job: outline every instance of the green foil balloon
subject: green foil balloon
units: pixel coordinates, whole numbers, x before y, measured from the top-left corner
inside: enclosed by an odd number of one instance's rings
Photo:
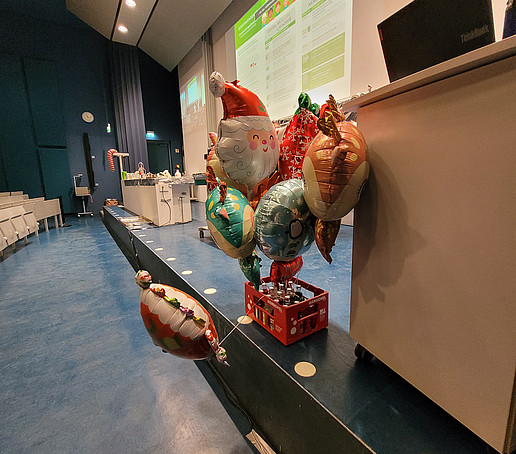
[[[246,277],[254,286],[257,291],[259,290],[260,280],[260,264],[261,260],[253,250],[253,253],[247,257],[239,260],[239,264],[243,273]]]
[[[228,187],[226,197],[223,203],[220,200],[220,191],[218,186],[210,194],[205,204],[207,223],[211,234],[218,247],[229,256],[233,258],[244,258],[251,254],[255,247],[255,242],[253,236],[253,223],[254,213],[252,208],[244,195],[236,189]]]
[[[302,180],[292,179],[275,184],[261,199],[256,208],[254,234],[256,242],[263,253],[272,260],[289,261],[302,254],[308,250],[314,239],[313,223],[314,219],[305,201],[303,184]]]

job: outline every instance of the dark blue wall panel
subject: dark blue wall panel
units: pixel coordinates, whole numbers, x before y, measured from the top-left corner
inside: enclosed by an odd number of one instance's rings
[[[41,19],[0,9],[0,53],[10,54],[4,58],[12,59],[11,66],[0,68],[1,104],[4,92],[14,90],[8,97],[16,97],[15,108],[3,109],[3,115],[11,119],[0,127],[0,190],[26,190],[32,197],[44,194],[35,136],[42,149],[49,145],[67,148],[70,176],[80,173],[87,175],[82,139],[84,133],[88,134],[96,183],[91,210],[97,213],[106,198],[121,198],[119,174],[110,172],[106,152],[116,146],[114,115],[107,49],[108,41],[101,35],[78,20],[66,10],[64,0],[58,13],[58,2],[53,2],[52,13]],[[155,130],[159,139],[170,141],[173,152],[176,147],[182,152],[182,138],[177,69],[169,72],[144,53],[139,51],[143,102],[147,129]],[[59,122],[57,111],[45,105],[45,92],[49,92],[61,102],[62,114],[62,125],[56,126]],[[85,123],[80,116],[85,111],[92,112],[95,118],[92,123]],[[15,123],[21,125],[15,138],[5,134]],[[22,61],[26,62],[26,75],[22,70]],[[31,113],[28,97],[29,91],[33,108]],[[13,70],[18,81],[13,84]],[[111,126],[111,133],[107,133],[108,122]],[[21,79],[25,87],[17,85]],[[25,185],[20,185],[23,178]],[[37,8],[37,12],[45,8]]]
[[[20,57],[6,54],[0,54],[0,148],[2,165],[0,183],[2,183],[1,191],[16,191],[21,190],[33,197],[43,196],[43,188],[39,168],[36,143],[34,139],[33,128],[30,111],[30,107],[24,80],[22,61]]]
[[[34,127],[36,142],[39,147],[53,146],[66,147],[66,133],[62,107],[61,96],[55,64],[54,61],[31,58],[24,58],[23,62]]]
[[[53,93],[57,90],[61,100],[64,137],[64,145],[68,153],[69,175],[81,173],[86,175],[86,164],[83,151],[82,136],[85,131],[89,135],[97,186],[93,195],[94,203],[90,206],[95,212],[99,210],[106,198],[121,198],[120,185],[117,174],[109,172],[109,166],[106,158],[107,150],[116,146],[116,141],[113,128],[111,133],[107,132],[107,123],[114,124],[113,109],[107,55],[107,40],[92,29],[62,24],[4,11],[0,15],[0,52],[8,54],[22,67],[22,60],[35,59],[45,62],[46,68],[38,68],[48,75],[49,65],[54,65],[55,71],[49,83],[46,76],[40,82],[39,89],[51,84]],[[26,179],[32,186],[36,186],[40,193],[33,187],[29,193],[32,197],[36,195],[43,196],[43,190],[35,140],[36,135],[31,112],[26,110],[24,114],[19,116],[24,124],[30,124],[29,132],[23,139],[24,143],[31,141],[31,156],[24,152],[26,158],[21,162],[8,164],[13,147],[6,147],[4,137],[5,126],[1,126],[0,145],[0,153],[6,170],[15,168],[16,174],[24,173]],[[12,81],[7,77],[6,70],[2,68],[0,78],[3,93],[12,88]],[[80,116],[85,111],[93,112],[95,119],[92,123],[85,123]],[[46,139],[39,142],[43,145],[61,145],[62,140]],[[36,124],[43,124],[46,116],[35,109]],[[11,180],[8,180],[10,186],[7,190],[20,190],[24,187],[11,187]],[[65,2],[62,1],[63,15],[72,15],[65,10]],[[60,131],[56,130],[50,137],[58,137]],[[38,79],[28,79],[38,86]],[[39,130],[40,138],[46,132]],[[52,141],[52,144],[42,144],[46,141]],[[70,187],[73,182],[70,177]]]
[[[75,211],[73,206],[75,201],[74,196],[73,181],[70,174],[70,168],[67,150],[63,148],[39,148],[38,150],[46,199],[53,199],[61,196],[65,213],[69,213]]]

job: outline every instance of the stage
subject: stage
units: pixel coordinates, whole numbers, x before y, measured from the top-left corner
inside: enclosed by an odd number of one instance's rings
[[[485,454],[488,445],[375,358],[370,363],[357,360],[354,354],[355,343],[349,336],[351,260],[353,227],[342,226],[332,254],[333,261],[331,265],[324,260],[314,244],[303,256],[304,266],[297,277],[329,292],[329,327],[286,347],[256,323],[235,325],[244,314],[244,276],[236,260],[229,257],[219,250],[207,231],[204,239],[199,236],[200,228],[205,227],[204,204],[192,202],[192,222],[158,228],[148,223],[130,224],[134,215],[118,206],[104,207],[103,218],[105,225],[134,268],[147,270],[153,275],[153,281],[177,287],[193,296],[211,313],[221,340],[231,333],[224,342],[230,367],[222,366],[215,360],[209,360],[210,368],[276,452],[296,454],[326,452],[332,453],[427,454]],[[315,367],[316,373],[309,377],[299,376],[294,369],[299,362],[308,362]],[[262,260],[261,277],[269,275],[270,261],[260,253]]]

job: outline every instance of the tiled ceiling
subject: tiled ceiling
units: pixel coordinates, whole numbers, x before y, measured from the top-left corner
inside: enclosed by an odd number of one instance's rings
[[[137,4],[132,7],[127,5],[126,0],[66,0],[67,9],[108,39],[126,44],[137,46],[167,69],[172,70],[182,59],[222,13],[232,0],[133,0]],[[117,29],[121,24],[127,28],[127,32],[123,33]]]

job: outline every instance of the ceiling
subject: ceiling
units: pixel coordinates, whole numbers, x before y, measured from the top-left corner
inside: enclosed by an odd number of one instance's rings
[[[116,42],[137,46],[163,66],[170,71],[175,67],[216,20],[231,2],[231,0],[133,0],[137,4],[133,7],[128,6],[125,0],[66,0],[67,9],[87,24],[107,38]],[[119,25],[123,25],[127,28],[127,32],[123,33],[118,30]]]

